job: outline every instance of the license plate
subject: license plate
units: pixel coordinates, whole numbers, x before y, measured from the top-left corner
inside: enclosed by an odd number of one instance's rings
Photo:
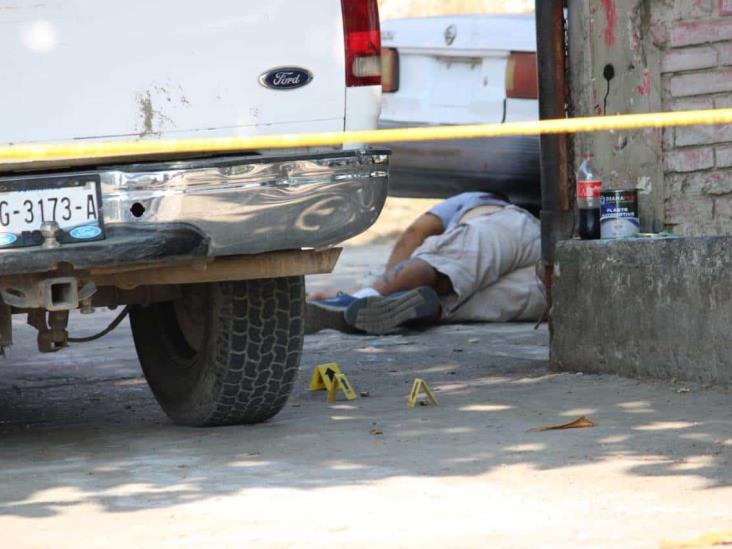
[[[35,246],[42,244],[44,240],[40,232],[41,224],[46,221],[55,221],[60,229],[56,239],[62,244],[83,242],[104,239],[104,227],[101,206],[100,176],[95,174],[83,175],[74,175],[39,178],[27,177],[0,180],[0,248]]]

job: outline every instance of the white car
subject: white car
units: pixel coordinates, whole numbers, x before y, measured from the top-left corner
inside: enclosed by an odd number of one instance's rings
[[[538,96],[535,21],[533,16],[507,16],[467,15],[390,20],[382,23],[383,94],[380,127],[387,128],[433,125],[497,123],[538,120]],[[491,139],[392,144],[390,193],[399,196],[442,197],[464,191],[493,191],[505,193],[516,202],[535,210],[540,203],[539,140],[535,137],[510,137]]]

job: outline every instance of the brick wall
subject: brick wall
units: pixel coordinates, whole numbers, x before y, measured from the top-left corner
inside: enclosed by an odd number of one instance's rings
[[[569,5],[570,23],[571,103],[575,116],[589,115],[688,110],[732,107],[732,0],[573,0]],[[577,139],[577,152],[593,151],[610,188],[637,188],[641,194],[641,216],[645,230],[665,229],[688,235],[732,234],[732,126],[682,128],[613,134],[580,135]],[[603,78],[603,67],[613,64],[617,76],[608,84]]]
[[[660,38],[659,44],[662,49],[661,77],[663,109],[671,111],[732,107],[732,0],[676,0],[672,10],[659,3],[653,8],[659,12],[654,15],[655,31]],[[732,126],[717,126],[668,129],[664,130],[663,143],[665,183],[664,211],[666,225],[676,232],[687,234],[732,234]]]

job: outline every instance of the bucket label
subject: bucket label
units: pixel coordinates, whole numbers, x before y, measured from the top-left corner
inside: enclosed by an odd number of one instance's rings
[[[610,191],[601,193],[600,199],[601,211],[601,220],[621,218],[638,218],[637,203],[637,196],[634,192]]]
[[[601,193],[602,186],[602,182],[598,180],[590,180],[586,181],[577,181],[577,198],[582,199],[595,199],[600,197]]]
[[[637,191],[621,191],[605,191],[601,193],[600,201],[601,219],[601,234],[603,239],[608,239],[630,237],[637,235],[640,230],[640,222],[638,216]]]

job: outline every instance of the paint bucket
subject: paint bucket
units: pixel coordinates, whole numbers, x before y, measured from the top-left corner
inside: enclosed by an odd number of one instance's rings
[[[613,190],[601,192],[600,202],[601,210],[601,239],[612,239],[637,236],[640,231],[640,224],[638,214],[638,196],[636,190]]]

